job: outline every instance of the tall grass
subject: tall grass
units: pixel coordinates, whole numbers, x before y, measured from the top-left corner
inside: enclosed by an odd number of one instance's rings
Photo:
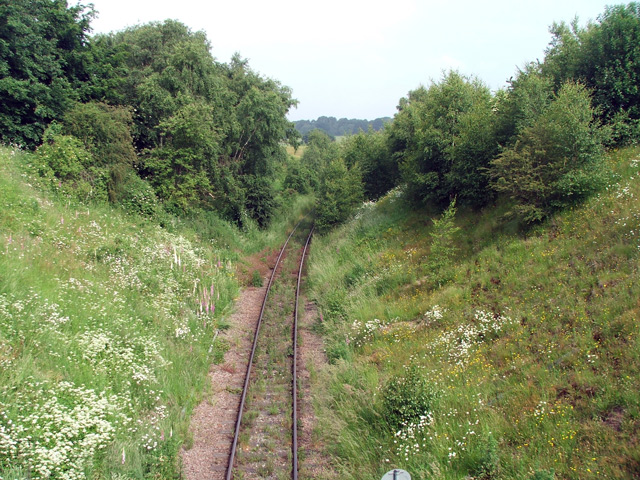
[[[0,478],[179,478],[178,450],[186,434],[190,412],[203,393],[208,365],[220,356],[221,342],[212,346],[213,335],[223,317],[227,316],[239,289],[232,260],[237,254],[189,229],[171,232],[139,217],[129,216],[103,205],[83,205],[42,193],[22,166],[29,154],[5,148],[0,149]]]
[[[615,151],[609,160],[619,180],[585,204],[562,213],[532,230],[521,230],[515,222],[499,221],[501,206],[480,213],[458,212],[456,224],[462,229],[451,239],[457,255],[446,265],[448,282],[438,285],[429,280],[433,222],[428,212],[410,212],[397,191],[377,203],[365,205],[354,220],[329,236],[315,239],[309,266],[311,293],[320,306],[329,357],[333,364],[323,374],[328,385],[319,398],[320,424],[331,441],[335,462],[345,479],[378,478],[391,468],[405,468],[415,478],[632,478],[640,474],[639,437],[640,427],[640,344],[638,340],[640,231],[640,149]],[[412,369],[419,369],[435,396],[421,419],[407,419],[400,428],[393,427],[384,413],[384,395]]]

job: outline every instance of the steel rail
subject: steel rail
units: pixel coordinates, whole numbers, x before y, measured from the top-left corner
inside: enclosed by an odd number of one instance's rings
[[[292,417],[292,458],[293,462],[292,469],[292,480],[298,480],[298,453],[297,430],[297,349],[298,311],[298,302],[303,268],[305,256],[313,233],[314,228],[312,227],[306,241],[300,262],[298,274],[295,299],[294,316],[293,341],[292,381],[292,396],[293,400]]]
[[[231,480],[233,467],[234,463],[243,411],[249,384],[251,369],[255,353],[261,324],[271,286],[275,277],[278,266],[289,241],[300,224],[301,220],[294,228],[287,238],[283,246],[277,259],[268,283],[258,320],[256,326],[252,348],[249,360],[247,367],[245,380],[236,423],[234,437],[229,458],[226,476],[226,480]]]

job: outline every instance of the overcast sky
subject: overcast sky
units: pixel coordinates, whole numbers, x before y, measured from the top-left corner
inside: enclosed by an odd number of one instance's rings
[[[172,18],[181,21],[194,31],[204,30],[212,45],[212,53],[218,61],[228,62],[235,51],[245,58],[254,71],[290,87],[299,104],[289,115],[290,120],[311,119],[323,116],[369,119],[394,115],[399,99],[415,88],[440,79],[444,70],[455,69],[464,74],[477,76],[493,89],[500,88],[525,63],[542,58],[551,38],[547,28],[554,22],[570,21],[577,16],[581,25],[603,13],[606,6],[625,2],[590,0],[469,0],[447,1],[417,0],[324,0],[311,2],[300,0],[91,0],[99,14],[92,24],[94,33],[117,31],[133,25]]]

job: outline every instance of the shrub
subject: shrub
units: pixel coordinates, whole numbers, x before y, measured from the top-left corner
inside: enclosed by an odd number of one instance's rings
[[[287,167],[287,172],[283,184],[283,188],[293,190],[301,194],[305,194],[309,192],[310,188],[310,174],[307,169],[302,166],[298,160],[291,160]]]
[[[474,477],[480,479],[487,479],[494,478],[498,472],[499,466],[498,444],[494,437],[489,433],[479,445],[479,453],[474,462],[470,470]]]
[[[436,397],[435,393],[422,375],[416,366],[410,366],[403,376],[390,378],[382,389],[382,413],[391,428],[396,430],[405,425],[419,420],[421,416],[427,415],[431,410]]]
[[[328,346],[326,351],[327,359],[330,364],[334,364],[338,362],[338,360],[350,358],[351,351],[349,347],[344,340],[341,340]]]
[[[605,182],[606,174],[602,144],[602,132],[593,120],[594,111],[591,107],[589,93],[582,85],[567,82],[531,126],[522,129],[513,147],[506,149],[499,157],[492,161],[491,173],[493,189],[508,194],[516,203],[513,211],[528,222],[540,221],[554,212],[584,199],[599,190]]]
[[[252,273],[251,285],[255,287],[262,287],[263,285],[263,280],[262,275],[261,275],[259,270],[254,270]]]
[[[490,89],[477,79],[466,77],[455,71],[451,71],[438,83],[434,83],[428,88],[420,87],[417,91],[410,92],[409,99],[402,99],[395,120],[389,128],[389,136],[392,154],[397,158],[401,177],[406,184],[409,197],[418,203],[433,204],[444,207],[453,196],[458,196],[461,202],[474,206],[484,205],[490,197],[487,193],[488,179],[485,169],[497,151],[497,143],[495,135],[493,104]]]
[[[444,212],[440,219],[433,219],[433,229],[430,234],[432,240],[430,253],[427,264],[429,270],[429,274],[432,279],[434,284],[439,286],[450,280],[445,273],[446,267],[450,266],[456,251],[454,240],[454,235],[461,229],[455,226],[454,221],[456,210],[456,202],[455,198]]]
[[[92,156],[78,139],[72,136],[56,133],[56,126],[45,131],[45,141],[37,150],[33,158],[34,166],[37,174],[45,179],[52,189],[67,196],[83,201],[91,200],[102,201],[107,201],[107,188],[108,180],[105,170],[94,167]]]
[[[254,175],[245,175],[243,178],[243,185],[246,193],[245,196],[246,201],[245,206],[246,211],[258,224],[262,228],[267,227],[274,213],[278,206],[278,202],[272,185],[266,177]]]
[[[92,164],[92,158],[90,154],[84,147],[81,141],[74,137],[69,135],[62,135],[48,130],[45,134],[45,142],[37,149],[38,173],[44,177],[52,175],[61,181],[78,181],[82,173]]]
[[[349,170],[343,160],[334,160],[324,169],[316,203],[316,227],[321,233],[346,221],[356,207],[362,200],[363,194],[361,176],[357,166]]]
[[[128,171],[125,175],[125,178],[119,183],[122,187],[122,191],[119,197],[119,203],[127,212],[153,218],[157,216],[159,209],[159,201],[155,194],[154,190],[149,183],[143,180],[132,171]]]
[[[97,165],[101,166],[117,164],[123,164],[131,166],[137,161],[130,130],[132,119],[130,110],[125,107],[115,107],[103,103],[91,102],[89,103],[78,103],[69,111],[65,115],[62,128],[64,132],[82,141],[85,147],[92,155]]]

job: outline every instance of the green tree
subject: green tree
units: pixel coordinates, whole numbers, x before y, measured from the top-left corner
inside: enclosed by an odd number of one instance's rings
[[[161,145],[166,129],[162,124],[184,106],[194,101],[203,101],[222,109],[228,99],[225,95],[221,67],[212,57],[208,40],[203,32],[193,32],[182,23],[172,20],[168,20],[161,23],[154,23],[133,27],[111,35],[99,37],[99,45],[110,52],[109,56],[123,78],[114,84],[119,91],[112,95],[135,108],[134,142],[138,151],[149,150]],[[222,121],[224,111],[220,111],[220,117],[217,121]]]
[[[168,202],[173,210],[182,212],[192,208],[211,208],[240,224],[247,213],[264,225],[273,210],[273,178],[277,164],[285,162],[286,154],[283,144],[288,141],[296,143],[300,137],[286,117],[289,108],[295,104],[289,89],[252,71],[245,60],[236,55],[229,64],[218,63],[212,56],[210,44],[203,32],[193,32],[180,22],[168,21],[139,26],[100,39],[99,46],[111,50],[114,63],[125,78],[115,84],[120,91],[113,98],[121,98],[135,109],[133,131],[134,143],[144,159],[140,174],[153,184],[159,197]],[[248,191],[259,185],[259,193]]]
[[[216,124],[212,107],[203,102],[187,104],[161,124],[163,145],[153,149],[145,161],[144,168],[159,197],[168,203],[171,209],[179,213],[184,213],[193,208],[206,208],[218,202],[218,209],[224,209],[225,199],[220,197],[214,187],[217,182],[222,182],[218,160],[221,137]]]
[[[332,162],[339,158],[339,152],[337,144],[325,133],[321,130],[315,130],[309,133],[308,144],[301,157],[301,166],[308,171],[310,175],[309,180],[311,187],[314,189],[318,188],[320,180],[319,174]]]
[[[497,150],[493,124],[493,102],[489,89],[477,79],[469,79],[456,72],[452,71],[445,75],[440,83],[433,83],[428,89],[423,87],[411,92],[408,99],[401,100],[398,113],[389,130],[389,139],[392,153],[398,162],[402,178],[407,183],[409,196],[419,203],[430,203],[440,206],[447,205],[451,197],[458,197],[461,203],[479,205],[489,199],[488,179],[485,172],[485,168]]]
[[[132,122],[131,112],[129,108],[120,106],[112,106],[100,102],[77,103],[63,116],[62,127],[64,132],[81,140],[87,150],[91,152],[95,160],[99,166],[104,166],[116,164],[123,164],[133,167],[137,160],[130,129]]]
[[[553,98],[554,92],[553,78],[543,75],[539,63],[532,63],[517,72],[516,77],[510,80],[508,89],[496,96],[496,136],[499,144],[506,147],[513,145],[521,132],[532,124],[548,107]]]
[[[310,187],[310,177],[311,173],[302,164],[298,158],[291,157],[287,162],[286,173],[283,183],[283,187],[297,192],[301,194],[305,194],[309,193]]]
[[[246,61],[235,55],[228,66],[224,68],[231,97],[231,107],[229,117],[231,129],[226,139],[229,153],[234,162],[239,162],[240,171],[244,174],[267,175],[271,173],[270,160],[277,158],[284,159],[283,143],[287,143],[292,136],[294,144],[299,138],[291,122],[286,119],[286,114],[297,102],[291,98],[291,90],[276,81],[262,77],[249,68]]]
[[[357,167],[348,169],[344,161],[340,159],[332,159],[322,171],[320,185],[317,193],[316,208],[316,225],[319,231],[323,232],[346,221],[357,205],[361,202],[363,197],[361,176]]]
[[[132,122],[130,109],[123,107],[115,107],[99,102],[91,102],[83,104],[77,104],[66,113],[61,124],[61,131],[82,141],[85,149],[91,153],[93,175],[108,178],[107,185],[109,200],[114,203],[118,203],[126,197],[128,198],[133,185],[139,183],[136,178],[137,173],[134,169],[137,159],[130,130]],[[90,179],[90,183],[95,183],[96,179]]]
[[[570,82],[561,87],[558,93],[534,121],[520,132],[513,146],[504,150],[491,164],[492,186],[499,192],[507,193],[515,202],[514,210],[527,222],[541,221],[555,211],[582,200],[597,191],[604,181],[606,172],[602,146],[602,133],[594,119],[594,110],[591,106],[589,92],[584,86]]]
[[[90,22],[94,15],[93,9],[80,4],[68,8],[66,0],[3,0],[0,4],[0,103],[2,107],[0,114],[0,141],[7,143],[13,142],[32,148],[40,144],[45,129],[52,120],[59,120],[75,101],[85,99],[88,94],[87,87],[91,72],[89,32]]]
[[[349,168],[357,165],[361,171],[365,198],[376,199],[383,195],[392,188],[396,186],[399,180],[399,173],[397,164],[393,159],[388,148],[387,138],[384,132],[375,132],[371,129],[366,133],[362,131],[355,135],[347,136],[340,144],[341,155]]]
[[[631,140],[640,140],[640,3],[633,2],[626,5],[607,7],[604,13],[598,19],[598,24],[590,26],[584,33],[582,62],[579,79],[583,80],[594,92],[594,102],[602,111],[602,118],[616,127],[616,140],[623,142]],[[617,125],[620,121],[625,125]]]
[[[640,3],[632,2],[628,4],[606,7],[604,13],[584,28],[579,27],[576,20],[570,25],[563,23],[553,25],[551,31],[553,38],[547,51],[542,70],[545,75],[553,79],[556,90],[565,82],[569,80],[583,83],[593,91],[593,100],[601,120],[612,125],[615,142],[620,143],[640,140]]]
[[[271,183],[266,177],[248,174],[242,177],[243,186],[246,193],[245,205],[248,215],[256,221],[261,228],[268,226],[270,220],[278,205]]]

